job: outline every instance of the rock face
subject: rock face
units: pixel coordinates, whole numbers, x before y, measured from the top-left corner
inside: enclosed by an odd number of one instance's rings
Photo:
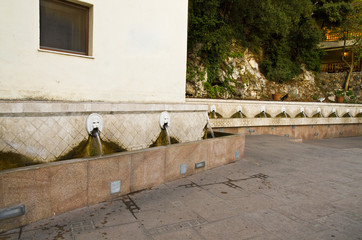
[[[228,87],[224,89],[231,89],[233,90],[219,93],[215,96],[216,98],[231,99],[250,99],[271,100],[271,95],[275,93],[279,93],[283,96],[288,94],[287,101],[318,101],[318,99],[324,98],[328,101],[333,102],[335,90],[343,88],[346,77],[346,73],[320,73],[316,75],[312,72],[306,70],[305,66],[301,66],[301,74],[287,82],[281,84],[270,81],[260,72],[257,57],[253,55],[250,51],[246,50],[242,58],[238,58],[230,57],[225,63],[233,70],[228,72],[220,70],[219,78],[225,87],[227,78]],[[188,97],[195,98],[208,98],[208,92],[204,85],[207,80],[207,75],[200,58],[188,59],[192,66],[197,66],[196,75],[195,72],[191,81],[189,73],[188,75],[186,93]],[[354,73],[350,84],[350,88],[356,98],[356,102],[361,102],[361,89],[362,85],[360,72]]]
[[[320,73],[319,76],[319,86],[322,91],[326,92],[328,96],[332,96],[333,97],[335,93],[335,90],[342,89],[344,88],[345,79],[347,78],[347,74],[346,72],[342,72],[340,73]],[[349,85],[349,89],[355,98],[355,100],[351,100],[352,102],[361,103],[362,101],[362,73],[360,72],[354,72],[350,81]],[[351,96],[346,96],[349,97]]]

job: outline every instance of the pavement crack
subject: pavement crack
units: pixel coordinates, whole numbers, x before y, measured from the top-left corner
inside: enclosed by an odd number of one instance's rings
[[[22,231],[23,227],[20,227],[18,238],[18,240],[21,239]]]

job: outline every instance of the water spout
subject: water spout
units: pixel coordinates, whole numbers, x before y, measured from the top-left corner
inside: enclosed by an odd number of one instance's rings
[[[96,113],[93,113],[89,115],[86,120],[86,127],[88,134],[92,137],[96,137],[98,142],[98,145],[100,156],[104,155],[103,154],[102,149],[102,146],[99,134],[102,130],[103,124],[103,119],[100,115]]]
[[[282,112],[285,118],[288,118],[288,116],[286,112],[286,108],[284,107],[282,107]]]
[[[242,107],[240,106],[238,106],[237,110],[238,114],[239,112],[240,118],[243,118],[242,109]]]
[[[171,140],[168,128],[168,123],[165,123],[163,127],[163,129],[165,129],[167,137],[168,143],[170,146],[171,144]]]
[[[100,155],[101,156],[103,155],[102,146],[99,134],[99,132],[98,128],[94,128],[96,129],[93,129],[92,134],[92,136],[96,137],[98,142],[99,149]]]
[[[168,128],[169,128],[170,122],[170,116],[168,112],[166,111],[165,111],[161,113],[160,118],[160,126],[162,130],[165,130],[167,136],[168,144],[169,146],[171,143],[171,139]]]
[[[209,130],[211,134],[212,138],[215,138],[215,136],[212,128],[209,120],[208,114],[206,114],[207,124]]]
[[[302,115],[305,119],[307,117],[304,111],[304,108],[302,106],[300,110]]]
[[[214,105],[213,104],[210,108],[211,114],[211,118],[215,119],[216,117],[217,119],[216,110],[216,106]]]
[[[265,113],[266,109],[265,111],[265,106],[262,106],[261,108],[261,112],[265,119],[266,117],[267,119],[266,111]]]
[[[330,116],[331,117],[339,117],[337,113],[335,107],[334,109],[333,107],[332,112]]]
[[[324,117],[322,113],[320,107],[319,109],[318,107],[317,112],[319,115],[319,116],[323,118]]]

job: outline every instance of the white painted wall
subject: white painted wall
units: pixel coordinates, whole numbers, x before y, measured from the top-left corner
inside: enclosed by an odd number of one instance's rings
[[[185,102],[186,55],[187,41],[187,0],[89,0],[81,2],[93,5],[93,31],[92,58],[79,57],[39,51],[39,0],[0,0],[0,99],[32,99],[86,101],[139,102]]]

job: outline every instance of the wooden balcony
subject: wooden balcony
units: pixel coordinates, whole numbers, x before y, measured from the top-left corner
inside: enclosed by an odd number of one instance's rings
[[[328,41],[326,42],[333,41],[340,41],[344,40],[344,36],[346,36],[346,40],[351,40],[362,35],[361,33],[347,32],[348,33],[332,32],[328,32],[330,33],[326,33],[324,38],[323,41]]]
[[[349,70],[349,67],[343,62],[336,62],[334,63],[322,63],[321,66],[321,70],[322,72],[335,73],[340,72],[344,72]],[[355,65],[354,71],[361,71],[361,62],[359,62],[359,63],[356,67]]]

